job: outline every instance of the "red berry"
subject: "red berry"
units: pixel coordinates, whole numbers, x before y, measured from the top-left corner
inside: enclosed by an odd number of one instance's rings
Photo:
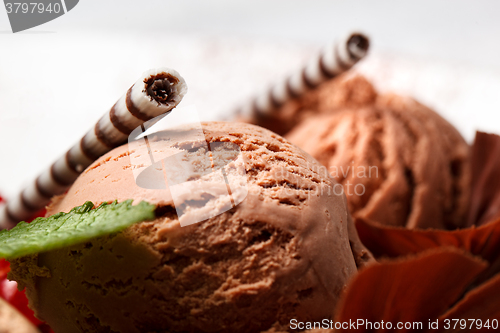
[[[32,218],[25,222],[30,222],[34,220],[36,218],[41,217],[45,217],[46,211],[45,207],[44,209],[42,209],[35,214],[34,214]]]
[[[7,275],[10,270],[10,265],[8,261],[4,259],[0,259],[0,297],[4,299],[21,313],[31,322],[40,329],[41,332],[46,333],[53,333],[49,326],[35,317],[33,311],[28,306],[28,300],[24,291],[19,291],[17,288],[17,283],[14,281],[7,280]],[[37,217],[42,217],[46,215],[46,210],[42,209],[28,222],[30,222]],[[0,195],[0,202],[5,201]]]
[[[14,307],[21,313],[30,321],[37,326],[43,323],[43,322],[36,318],[32,310],[28,306],[28,300],[24,292],[17,289],[17,284],[15,281],[11,281],[7,279],[7,274],[10,270],[10,266],[8,262],[4,259],[0,259],[0,296],[4,299]]]
[[[10,266],[9,262],[4,259],[0,259],[0,280],[5,278],[7,274],[10,270]]]

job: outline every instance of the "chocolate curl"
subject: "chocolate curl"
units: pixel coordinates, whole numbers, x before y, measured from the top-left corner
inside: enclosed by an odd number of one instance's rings
[[[475,227],[450,231],[430,229],[424,230],[417,229],[413,230],[395,227],[382,226],[375,223],[366,221],[362,219],[356,219],[356,227],[359,236],[363,244],[378,258],[385,257],[391,258],[402,257],[445,246],[452,246],[466,251],[474,255],[480,256],[486,260],[493,262],[500,256],[500,218],[496,221],[477,228]]]
[[[452,231],[438,230],[431,229],[425,230],[411,230],[395,227],[382,226],[372,222],[368,222],[357,218],[356,225],[359,237],[365,246],[378,258],[388,257],[393,258],[399,257],[403,258],[407,256],[443,247],[450,246],[464,250],[474,255],[479,256],[489,262],[489,266],[478,278],[476,282],[478,284],[483,282],[500,272],[500,217],[499,219],[486,225],[479,227],[474,227]]]
[[[0,229],[12,228],[17,222],[28,219],[49,203],[52,196],[64,193],[73,183],[82,171],[101,156],[114,148],[127,142],[129,134],[136,128],[156,117],[167,114],[178,105],[187,91],[187,87],[184,80],[175,70],[163,68],[148,71],[134,84],[96,124],[87,134],[64,155],[56,161],[29,186],[21,192],[19,196],[0,208]]]
[[[487,282],[466,294],[464,298],[448,311],[439,318],[440,323],[443,324],[445,319],[450,319],[451,322],[454,319],[463,319],[467,320],[467,327],[468,331],[483,331],[474,324],[470,330],[469,328],[471,323],[468,319],[482,320],[483,326],[486,321],[491,323],[492,319],[500,319],[500,273]],[[441,328],[446,332],[463,332],[464,330],[460,329],[460,325],[457,325],[455,329],[445,330],[442,324]],[[484,332],[489,330],[483,329]]]
[[[476,277],[486,266],[485,262],[460,250],[452,248],[443,248],[436,251],[428,252],[406,260],[387,261],[372,265],[360,271],[350,283],[337,311],[335,322],[357,321],[359,319],[372,322],[390,322],[395,326],[399,322],[422,322],[423,326],[419,328],[407,329],[407,331],[436,332],[428,329],[428,321],[437,319],[455,304],[461,297],[466,289]],[[390,332],[399,331],[393,325],[392,329],[375,329],[364,326],[352,331],[361,332]],[[491,300],[498,302],[498,298]]]
[[[265,118],[271,116],[274,111],[291,99],[300,97],[306,92],[316,87],[322,83],[348,70],[368,53],[369,45],[369,38],[360,33],[352,33],[339,42],[328,47],[316,57],[307,65],[290,76],[256,97],[244,107],[238,110],[237,114],[247,119],[248,122],[254,122],[258,119]]]
[[[477,131],[474,144],[472,148],[472,198],[469,213],[468,225],[483,225],[500,217],[500,136]]]

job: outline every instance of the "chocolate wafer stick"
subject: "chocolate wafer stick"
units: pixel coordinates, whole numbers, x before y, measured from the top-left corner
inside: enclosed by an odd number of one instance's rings
[[[339,42],[328,47],[316,57],[308,64],[282,81],[256,97],[242,108],[237,111],[238,115],[252,122],[252,119],[258,119],[271,114],[286,102],[291,99],[299,97],[309,90],[330,79],[348,70],[368,53],[369,45],[369,38],[360,33],[352,33]]]
[[[161,115],[165,115],[178,105],[187,91],[187,87],[183,78],[174,70],[163,68],[148,71],[129,89],[80,141],[76,144],[64,155],[56,161],[29,186],[21,192],[19,196],[14,198],[0,208],[0,229],[12,228],[17,222],[28,219],[49,203],[52,196],[64,193],[76,179],[80,173],[98,158],[112,149],[127,142],[129,134],[137,127],[142,126],[145,122]]]

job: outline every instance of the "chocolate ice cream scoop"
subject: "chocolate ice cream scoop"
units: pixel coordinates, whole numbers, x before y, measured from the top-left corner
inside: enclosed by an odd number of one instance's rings
[[[237,206],[201,222],[182,227],[177,217],[172,188],[145,189],[137,186],[132,169],[139,167],[137,147],[132,150],[126,145],[115,149],[92,164],[78,179],[67,194],[54,199],[47,213],[66,212],[90,199],[95,205],[114,200],[144,200],[156,205],[157,220],[138,223],[120,233],[95,239],[84,244],[42,253],[12,261],[12,277],[25,286],[30,303],[37,316],[49,323],[56,333],[97,332],[260,332],[278,323],[287,324],[291,318],[313,321],[331,317],[340,295],[350,277],[372,257],[361,244],[348,214],[345,196],[333,193],[335,181],[329,174],[321,170],[317,161],[278,135],[254,125],[212,122],[203,124],[206,141],[210,146],[217,141],[236,145],[240,149],[246,172],[247,197]],[[149,142],[155,153],[171,151],[182,154],[215,155],[189,140],[179,141],[171,131],[168,137],[150,136]],[[213,196],[213,188],[201,186],[184,201],[188,211],[195,213],[201,211],[196,198]],[[201,172],[200,158],[195,160],[193,168]],[[233,182],[228,175],[230,188]]]
[[[469,147],[455,128],[435,112],[412,99],[395,95],[378,95],[368,81],[361,77],[353,77],[331,82],[310,96],[308,101],[303,100],[302,112],[309,116],[285,136],[321,162],[344,188],[352,216],[391,226],[403,226],[409,228],[428,228],[453,229],[465,226],[470,194],[470,172]],[[289,109],[299,114],[299,107]]]

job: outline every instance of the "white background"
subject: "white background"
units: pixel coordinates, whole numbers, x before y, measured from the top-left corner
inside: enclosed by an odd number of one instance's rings
[[[359,30],[368,34],[372,41],[371,54],[356,68],[375,82],[379,89],[413,96],[437,110],[458,128],[468,141],[472,141],[476,129],[500,133],[500,1],[295,1],[243,1],[82,0],[75,8],[60,18],[25,32],[12,34],[6,12],[0,7],[0,195],[12,196],[82,136],[139,77],[142,72],[152,67],[167,66],[177,69],[187,81],[190,91],[184,104],[196,105],[202,119],[217,119],[230,114],[235,105],[245,102],[246,98],[297,67],[322,46],[352,30]]]

